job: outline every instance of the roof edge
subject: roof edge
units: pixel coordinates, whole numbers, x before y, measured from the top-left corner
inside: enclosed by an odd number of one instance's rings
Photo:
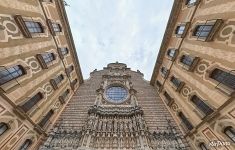
[[[158,74],[159,69],[161,64],[162,64],[163,56],[165,55],[165,51],[168,45],[170,39],[174,30],[174,27],[176,23],[176,21],[180,12],[181,8],[181,7],[183,0],[174,0],[174,4],[173,4],[172,8],[165,31],[162,41],[157,58],[155,64],[152,75],[150,82],[151,85],[154,85],[155,80]]]
[[[61,20],[62,20],[65,27],[65,36],[67,37],[68,41],[69,44],[72,49],[71,48],[72,56],[74,58],[75,64],[78,66],[76,67],[75,68],[75,69],[77,73],[79,79],[79,83],[83,83],[84,81],[82,73],[80,64],[78,59],[78,55],[77,54],[76,49],[73,38],[71,30],[68,19],[64,5],[64,4],[63,0],[57,0],[59,1],[55,1],[58,6],[58,8],[61,10],[59,11]]]

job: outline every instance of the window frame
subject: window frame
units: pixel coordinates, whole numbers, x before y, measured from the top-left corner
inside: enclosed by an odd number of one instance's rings
[[[192,3],[188,3],[191,1],[189,0],[185,0],[185,6],[186,4],[188,8],[199,4],[200,0],[196,0],[196,1]]]
[[[192,33],[192,38],[196,39],[195,40],[207,42],[213,41],[214,37],[219,30],[222,24],[223,24],[223,20],[221,19],[215,19],[211,20],[208,20],[199,22],[194,25]],[[212,27],[209,33],[208,32],[208,36],[199,38],[195,33],[197,32],[198,26],[205,26],[207,25],[210,26],[208,25],[212,26]]]
[[[198,147],[202,150],[208,150],[208,149],[205,143],[203,142],[202,142],[198,144]]]
[[[178,54],[178,49],[173,48],[169,48],[166,53],[167,58],[171,60],[172,61],[174,61]],[[170,55],[171,51],[174,51],[174,55],[172,56]]]
[[[6,67],[4,65],[3,69],[0,70],[0,72],[4,72],[3,71],[7,72],[7,76],[6,74],[5,76],[0,78],[0,80],[6,77],[11,76],[11,79],[3,81],[4,82],[0,81],[3,83],[0,83],[0,86],[2,86],[14,80],[16,80],[21,77],[27,74],[27,72],[23,66],[19,64],[19,65],[10,66]],[[15,77],[12,75],[14,74],[16,73],[19,75]],[[14,69],[14,71],[12,72],[9,71],[11,70]],[[22,74],[19,74],[19,70],[21,73]],[[17,69],[17,71],[15,67],[19,68]]]
[[[45,26],[43,26],[42,22],[39,20],[34,19],[27,17],[23,17],[20,15],[16,15],[15,14],[14,19],[21,32],[25,38],[41,37],[40,36],[44,34],[45,34]],[[31,33],[25,23],[26,22],[28,21],[29,22],[35,22],[39,23],[42,30],[42,32],[36,33]]]
[[[25,113],[29,112],[31,110],[33,110],[31,109],[35,107],[34,106],[38,104],[38,103],[44,99],[44,96],[42,92],[38,92],[35,94],[21,105],[19,106],[20,110],[21,110]],[[36,100],[32,98],[35,98],[36,96],[40,98],[41,99],[36,99]],[[27,105],[27,104],[31,106],[32,107],[28,108],[30,106],[25,106],[23,105]],[[30,104],[33,103],[35,104]]]
[[[58,53],[61,59],[64,59],[65,56],[69,54],[69,49],[66,47],[61,47],[59,48],[58,49]],[[62,53],[65,52],[61,50],[66,49],[67,53]]]
[[[78,81],[78,79],[74,79],[70,84],[70,85],[73,91],[74,90],[75,90],[76,85]]]
[[[61,33],[62,33],[62,28],[61,24],[53,21],[49,19],[47,19],[47,24],[52,35],[55,36]],[[59,26],[60,30],[60,32],[55,31],[54,28],[53,24],[57,24]]]
[[[192,94],[194,95],[190,96],[190,101],[196,108],[196,110],[203,114],[203,118],[207,116],[211,116],[215,111],[213,107],[207,103],[207,102],[197,95],[196,94]],[[196,103],[195,99],[198,100]]]
[[[68,97],[70,93],[70,90],[68,88],[67,90],[63,92],[63,94],[59,96],[59,101],[62,103],[60,104],[65,104],[65,102]]]
[[[160,92],[163,86],[162,83],[161,84],[159,80],[156,80],[155,83],[157,90]]]
[[[161,72],[161,76],[165,79],[167,78],[169,74],[169,70],[164,66],[162,66],[160,72]]]
[[[171,97],[167,91],[164,91],[163,95],[166,103],[169,107],[170,106],[174,103],[174,99]]]
[[[235,143],[235,131],[234,127],[230,126],[228,126],[224,128],[223,132],[227,137],[228,138],[234,143]],[[229,129],[230,133],[234,134],[233,135],[233,137],[230,136],[226,133]],[[231,129],[231,130],[230,131],[230,129]],[[233,140],[233,138],[234,138],[234,139]]]
[[[4,125],[6,128],[1,134],[0,132],[0,137],[6,133],[10,128],[10,126],[6,123],[4,122],[0,122],[0,131],[3,129],[1,129]]]
[[[216,80],[213,78],[212,77],[213,72],[217,69],[222,71],[223,72],[228,73],[226,74],[230,74],[234,76],[235,76],[235,70],[230,70],[230,71],[220,67],[214,66],[216,67],[211,68],[210,71],[207,72],[209,72],[207,77],[208,77],[209,80],[213,81],[214,85],[215,83],[215,88],[219,90],[227,95],[231,96],[235,94],[235,89],[233,89],[230,87],[221,82],[220,82],[217,80]]]
[[[33,141],[30,139],[26,139],[22,145],[20,146],[19,150],[25,150],[29,149],[32,145]],[[26,145],[27,143],[27,147],[25,147]],[[29,142],[29,143],[26,142],[30,141]]]
[[[40,64],[43,70],[44,69],[48,69],[49,67],[50,66],[54,63],[52,62],[56,60],[56,56],[55,53],[51,52],[43,52],[45,53],[37,54],[36,57]],[[52,60],[47,62],[46,63],[44,56],[42,55],[50,55],[52,55],[48,57],[48,56],[46,57],[49,58],[53,58],[49,60]]]
[[[50,82],[54,90],[57,90],[62,83],[65,78],[63,74],[59,74],[59,75],[55,77],[55,78],[50,80]]]
[[[175,90],[175,91],[180,92],[180,91],[183,87],[185,83],[181,80],[179,80],[179,78],[173,75],[170,77],[170,82],[172,86]],[[172,81],[174,77],[175,80],[178,80],[179,84],[177,85]]]
[[[51,117],[55,114],[54,110],[50,109],[42,118],[38,123],[38,126],[42,128],[43,129],[45,129],[48,122],[50,122]]]
[[[190,25],[190,22],[185,22],[178,24],[175,28],[175,29],[174,33],[176,37],[180,38],[184,38],[186,35]],[[179,35],[178,30],[180,27],[181,27],[184,26],[184,29],[181,35],[180,33]]]
[[[182,125],[183,123],[184,130],[186,127],[186,132],[188,132],[194,129],[194,127],[192,123],[190,121],[181,110],[178,114],[178,116],[181,122]],[[184,118],[179,117],[181,116]]]
[[[179,63],[181,66],[183,68],[188,71],[192,71],[191,72],[195,70],[193,69],[195,69],[197,65],[200,60],[200,59],[201,58],[197,57],[187,54],[182,54],[179,58]],[[192,59],[192,61],[190,65],[187,64],[182,61],[183,57],[186,57],[184,58],[188,57]]]
[[[69,65],[71,66],[68,66],[65,70],[67,76],[70,77],[71,77],[71,74],[74,70],[74,65]],[[72,70],[71,68],[72,66]]]

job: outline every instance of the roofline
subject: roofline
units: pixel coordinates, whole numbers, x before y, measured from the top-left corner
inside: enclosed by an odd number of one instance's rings
[[[164,35],[162,41],[157,58],[155,64],[152,75],[150,82],[151,85],[154,85],[156,77],[157,77],[159,69],[162,63],[163,58],[165,54],[165,52],[171,37],[172,37],[172,33],[173,33],[177,18],[178,18],[181,8],[183,0],[174,0],[174,4],[173,4],[169,19],[166,27]]]
[[[79,83],[83,83],[84,82],[83,77],[81,70],[80,64],[78,59],[78,55],[77,54],[76,49],[73,38],[71,30],[68,19],[64,5],[64,4],[63,0],[57,0],[55,1],[58,6],[59,10],[60,10],[59,13],[60,13],[59,15],[61,19],[62,22],[63,20],[63,24],[65,28],[64,31],[66,32],[64,32],[66,37],[67,37],[70,48],[70,52],[72,52],[72,57],[74,58],[75,64],[75,69],[77,73],[79,79]]]

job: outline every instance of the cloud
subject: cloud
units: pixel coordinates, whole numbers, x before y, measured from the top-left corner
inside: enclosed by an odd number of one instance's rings
[[[89,73],[95,69],[101,69],[109,63],[119,61],[127,64],[133,71],[138,69],[145,74],[145,79],[149,80],[151,76],[161,42],[165,29],[166,24],[169,17],[171,7],[172,7],[173,0],[166,0],[161,2],[154,0],[66,0],[70,7],[66,7],[67,12],[73,35],[84,78],[89,78]]]

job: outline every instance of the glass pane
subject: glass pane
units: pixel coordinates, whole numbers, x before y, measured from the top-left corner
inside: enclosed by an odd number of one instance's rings
[[[126,89],[120,86],[115,86],[108,88],[106,91],[106,95],[108,99],[112,102],[118,103],[121,102],[126,99],[126,98],[128,94]]]

